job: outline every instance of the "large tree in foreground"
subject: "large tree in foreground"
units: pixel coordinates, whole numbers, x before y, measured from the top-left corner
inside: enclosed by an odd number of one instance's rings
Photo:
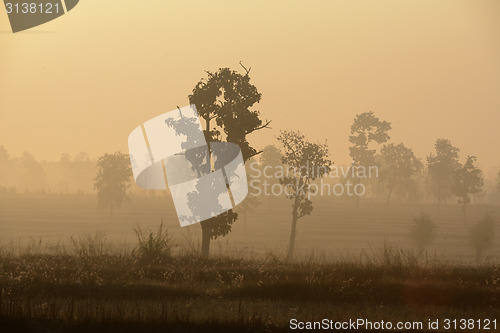
[[[443,139],[438,139],[435,144],[435,153],[431,153],[427,158],[427,163],[430,189],[437,200],[437,204],[438,214],[440,211],[441,203],[453,194],[452,187],[454,180],[453,176],[455,172],[460,166],[458,159],[459,149],[453,146],[449,140]]]
[[[107,153],[98,158],[97,165],[98,170],[95,180],[94,187],[98,192],[98,204],[99,208],[109,208],[111,216],[115,207],[120,207],[124,202],[129,200],[126,192],[130,185],[132,176],[129,155],[120,152],[116,152],[112,155]]]
[[[379,145],[386,142],[390,139],[388,132],[391,128],[390,122],[380,120],[372,111],[363,113],[357,115],[351,127],[351,135],[349,136],[349,140],[352,145],[349,149],[352,160],[352,167],[357,168],[362,166],[367,167],[377,165],[375,159],[376,149],[372,146],[375,144]],[[356,208],[359,208],[359,195],[356,198]],[[355,179],[356,183],[360,183],[361,179]]]
[[[459,198],[458,201],[462,206],[462,211],[465,222],[466,216],[466,212],[467,206],[471,201],[470,196],[481,192],[484,183],[482,171],[475,165],[476,160],[476,156],[468,156],[466,163],[463,166],[456,170],[454,179],[453,190],[454,194]]]
[[[228,68],[222,68],[215,72],[207,72],[208,77],[198,82],[189,98],[191,104],[195,105],[200,116],[204,121],[204,132],[210,150],[210,142],[220,142],[224,141],[234,143],[240,147],[245,161],[258,154],[257,150],[246,140],[248,135],[269,125],[270,121],[262,122],[259,111],[250,109],[261,100],[261,95],[254,85],[250,83],[249,69],[245,69],[245,74],[241,74]],[[236,221],[238,214],[232,210],[230,210],[222,214],[201,222],[202,234],[202,242],[201,253],[204,257],[209,255],[210,240],[218,237],[227,235],[231,230],[232,224]]]
[[[313,207],[310,199],[310,195],[315,193],[315,189],[310,185],[315,179],[320,178],[324,175],[329,173],[332,163],[329,159],[329,150],[326,143],[313,143],[307,140],[300,132],[288,131],[282,131],[278,139],[282,146],[283,150],[282,162],[288,171],[280,181],[284,188],[286,196],[293,201],[292,208],[292,224],[287,259],[291,260],[293,256],[296,234],[296,227],[298,219],[311,214]]]

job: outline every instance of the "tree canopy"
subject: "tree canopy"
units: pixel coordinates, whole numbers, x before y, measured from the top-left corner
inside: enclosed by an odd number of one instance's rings
[[[467,205],[471,202],[470,196],[481,192],[484,183],[482,171],[475,165],[476,160],[476,156],[468,156],[465,164],[456,170],[454,179],[453,190],[454,194],[459,198],[458,200],[462,205],[462,210],[465,220],[466,213],[466,209]]]
[[[109,208],[111,214],[112,214],[114,207],[121,207],[124,202],[129,200],[126,192],[130,185],[132,176],[129,155],[120,152],[116,152],[112,154],[107,153],[97,159],[97,164],[98,170],[95,180],[94,187],[98,192],[98,204],[100,208]]]
[[[427,158],[427,163],[429,178],[429,186],[432,194],[436,197],[438,205],[438,212],[442,201],[447,199],[453,194],[452,187],[454,179],[453,176],[455,172],[460,166],[458,159],[459,149],[453,146],[449,140],[443,139],[438,139],[435,144],[435,153],[431,153]]]

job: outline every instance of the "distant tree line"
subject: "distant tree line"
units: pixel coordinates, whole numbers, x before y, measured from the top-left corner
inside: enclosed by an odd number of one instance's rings
[[[0,193],[24,193],[28,192],[35,193],[94,193],[93,184],[92,180],[95,175],[96,169],[96,160],[90,158],[88,154],[83,152],[72,157],[67,154],[62,154],[58,161],[37,161],[32,154],[25,152],[19,157],[14,157],[10,155],[5,147],[0,146]]]

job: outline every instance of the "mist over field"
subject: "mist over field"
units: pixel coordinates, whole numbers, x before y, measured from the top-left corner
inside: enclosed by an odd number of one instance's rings
[[[438,208],[427,165],[411,177],[412,185],[398,184],[389,204],[387,182],[383,176],[384,166],[378,163],[369,170],[357,171],[363,181],[359,191],[355,190],[355,169],[349,165],[339,165],[335,163],[330,172],[314,182],[317,192],[308,194],[314,205],[313,212],[298,223],[297,252],[299,257],[320,256],[324,259],[361,257],[375,254],[386,244],[418,255],[418,245],[412,234],[412,221],[422,213],[428,213],[436,225],[434,239],[425,249],[425,256],[458,262],[475,262],[476,254],[469,235],[471,227],[486,215],[498,216],[500,197],[496,175],[485,176],[481,191],[471,196],[470,207],[464,220],[459,198],[450,191]],[[61,244],[68,253],[72,251],[70,238],[99,231],[106,235],[106,240],[118,247],[133,249],[136,241],[134,227],[156,227],[162,222],[171,234],[178,251],[187,246],[199,249],[201,236],[199,224],[184,228],[180,227],[169,190],[144,190],[132,183],[128,191],[129,200],[111,214],[98,206],[97,192],[94,186],[98,160],[85,153],[63,154],[58,161],[38,161],[29,153],[12,157],[3,146],[0,150],[0,245],[5,250],[38,244],[49,248],[51,244]],[[279,182],[279,177],[291,172],[282,166],[277,140],[262,153],[246,163],[250,193],[247,199],[251,204],[244,204],[235,209],[240,215],[229,234],[213,241],[212,253],[247,258],[261,258],[270,252],[284,254],[288,246],[290,226],[291,203]],[[496,262],[500,254],[500,244],[493,235],[483,260]],[[426,156],[418,158],[424,164]]]
[[[293,171],[283,171],[277,146],[266,146],[261,154],[247,163],[250,196],[236,209],[238,217],[228,234],[211,241],[208,259],[202,252],[202,228],[199,223],[181,229],[169,190],[144,190],[132,185],[127,192],[128,200],[112,210],[100,206],[95,187],[98,162],[82,152],[74,157],[65,154],[58,162],[38,162],[27,154],[2,160],[0,170],[4,171],[0,191],[0,325],[8,331],[38,332],[40,328],[50,332],[160,332],[167,330],[214,332],[260,331],[288,332],[292,320],[311,320],[311,325],[326,318],[340,324],[360,317],[369,323],[405,323],[418,331],[425,331],[428,319],[440,320],[443,331],[453,331],[446,321],[450,318],[473,318],[474,322],[496,330],[500,293],[499,257],[500,251],[496,227],[499,195],[491,180],[485,180],[489,190],[472,197],[464,216],[463,206],[452,193],[438,206],[425,171],[420,171],[411,187],[405,182],[398,185],[390,196],[383,176],[387,169],[382,164],[374,177],[353,178],[353,173],[332,172],[314,181],[320,190],[308,194],[314,209],[298,220],[293,258],[290,254],[290,229],[293,222],[292,206],[276,176],[294,175]],[[348,182],[365,184],[364,196],[358,197],[347,192]],[[345,195],[338,195],[340,188],[346,189]]]

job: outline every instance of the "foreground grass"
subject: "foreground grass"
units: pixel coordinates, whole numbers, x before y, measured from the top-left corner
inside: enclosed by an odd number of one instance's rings
[[[330,263],[286,263],[273,255],[262,261],[225,258],[203,259],[188,255],[164,259],[162,263],[148,265],[131,255],[46,255],[0,256],[0,331],[13,332],[37,331],[62,332],[160,332],[171,331],[258,332],[289,331],[289,322],[293,317],[303,321],[324,319],[345,320],[363,318],[375,321],[424,321],[441,318],[494,319],[500,312],[500,269],[497,265],[481,266],[454,265],[435,262],[420,263],[414,260],[403,260],[393,254],[385,253],[383,260],[353,262],[344,260]]]

